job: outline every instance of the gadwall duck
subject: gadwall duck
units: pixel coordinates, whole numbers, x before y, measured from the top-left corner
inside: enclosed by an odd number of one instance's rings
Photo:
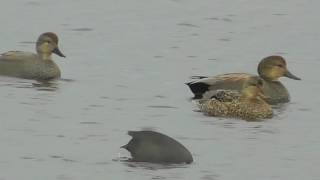
[[[127,135],[133,136],[129,143],[121,147],[127,149],[131,153],[132,159],[129,161],[140,162],[163,163],[171,163],[175,164],[180,163],[189,163],[193,162],[193,158],[191,154],[188,149],[187,149],[181,144],[177,141],[170,137],[161,133],[152,131],[129,131]]]
[[[263,85],[262,89],[267,98],[266,99],[267,103],[273,104],[289,102],[290,98],[289,94],[287,90],[283,84],[279,80],[279,78],[284,76],[296,80],[302,80],[291,73],[287,68],[286,62],[284,58],[280,56],[270,56],[261,60],[258,66],[258,72],[259,76],[263,79]],[[227,74],[218,75],[213,77],[197,76],[193,76],[194,81],[186,83],[194,94],[194,99],[210,99],[212,92],[219,89],[225,89],[236,90],[240,91],[243,85],[244,81],[254,75],[251,74],[242,73],[231,73]]]
[[[22,78],[28,79],[45,80],[49,80],[53,79],[60,78],[61,74],[60,70],[56,63],[51,59],[51,54],[54,53],[62,57],[66,56],[59,50],[58,45],[58,39],[57,35],[51,32],[47,32],[40,35],[36,43],[36,48],[37,54],[29,52],[17,51],[11,51],[4,53],[0,55],[0,75],[17,77]]]
[[[262,90],[263,85],[263,81],[260,77],[256,76],[252,76],[243,82],[243,88],[240,94],[238,91],[226,90],[220,90],[216,91],[216,94],[212,96],[212,99],[206,100],[199,100],[198,104],[200,111],[210,116],[238,118],[248,120],[258,120],[268,118],[272,118],[273,112],[270,105],[264,100],[265,96]]]

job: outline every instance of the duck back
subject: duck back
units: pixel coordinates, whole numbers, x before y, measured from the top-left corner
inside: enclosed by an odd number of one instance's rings
[[[47,80],[58,78],[59,78],[61,74],[59,69],[55,62],[51,60],[44,60],[42,59],[36,54],[26,52],[16,51],[11,51],[6,53],[5,53],[0,56],[0,75],[17,77],[22,78],[28,79]]]

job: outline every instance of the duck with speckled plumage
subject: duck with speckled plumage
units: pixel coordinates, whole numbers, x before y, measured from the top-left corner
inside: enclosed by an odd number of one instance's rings
[[[208,100],[199,100],[198,104],[200,111],[209,116],[223,117],[238,118],[247,120],[251,121],[269,118],[273,117],[273,112],[271,106],[264,100],[266,97],[263,93],[262,89],[263,85],[263,81],[260,77],[256,76],[252,76],[244,81],[243,86],[241,93],[237,91],[227,90],[220,90],[216,91],[216,94],[212,95],[212,98]]]

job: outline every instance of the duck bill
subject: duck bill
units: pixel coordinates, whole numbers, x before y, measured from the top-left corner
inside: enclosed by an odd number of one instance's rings
[[[58,49],[60,48],[55,48],[52,52],[56,54],[61,57],[67,57]]]
[[[302,80],[300,78],[294,75],[289,71],[287,70],[285,74],[284,75],[284,76],[289,78],[291,79],[298,80]]]

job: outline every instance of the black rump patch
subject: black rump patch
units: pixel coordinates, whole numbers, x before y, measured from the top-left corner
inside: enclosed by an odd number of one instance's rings
[[[202,82],[188,82],[190,83],[185,83],[187,84],[194,95],[194,99],[201,99],[203,94],[207,91],[209,90],[210,85],[207,84]]]

